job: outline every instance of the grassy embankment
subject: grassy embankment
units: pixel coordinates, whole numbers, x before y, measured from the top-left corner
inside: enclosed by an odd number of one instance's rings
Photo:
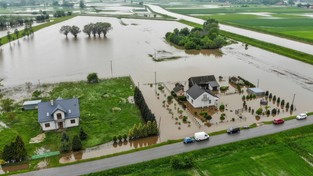
[[[35,32],[43,28],[59,23],[65,21],[74,17],[76,16],[74,15],[70,16],[66,16],[66,17],[55,18],[51,19],[52,21],[36,26],[33,27],[33,31]],[[1,38],[1,44],[3,45],[7,43],[9,43],[7,36],[5,36]],[[14,34],[14,30],[15,29],[11,30],[10,29],[11,35],[12,40],[10,41],[16,40],[16,35]],[[23,38],[22,34],[24,30],[20,30],[22,31],[19,31],[19,37],[17,38]]]
[[[84,81],[69,83],[60,83],[51,91],[50,96],[41,98],[46,101],[60,97],[67,98],[78,97],[80,102],[80,114],[81,112],[80,125],[88,135],[87,141],[83,141],[84,148],[93,146],[111,141],[113,136],[127,134],[129,129],[135,124],[141,122],[140,113],[136,106],[133,104],[128,103],[127,98],[134,95],[134,87],[129,77],[115,79],[103,80],[99,83],[95,84],[89,84]],[[15,111],[8,113],[4,113],[0,115],[0,121],[2,121],[10,127],[8,128],[0,128],[0,136],[6,136],[0,139],[0,150],[3,150],[4,145],[8,144],[18,135],[20,135],[25,143],[29,156],[33,156],[36,148],[43,147],[52,151],[59,150],[61,136],[61,132],[54,131],[46,132],[46,138],[44,142],[36,144],[28,144],[29,140],[42,132],[39,124],[37,121],[37,110],[22,111],[20,106],[16,106]],[[76,133],[78,135],[79,127],[74,127],[65,130],[71,139]],[[121,111],[111,111],[115,107],[121,108]]]
[[[127,166],[91,174],[89,174],[90,176],[121,175],[173,175],[274,175],[310,175],[313,171],[313,167],[309,164],[313,162],[313,157],[311,154],[313,151],[312,142],[313,144],[313,126],[312,125],[294,129],[279,133],[228,144],[204,149],[187,153],[180,155],[191,155],[194,159],[194,166],[192,169],[176,170],[172,168],[170,162],[172,157],[168,157]]]
[[[253,46],[264,49],[268,51],[276,53],[290,58],[294,59],[311,64],[313,64],[313,55],[308,54],[298,51],[283,47],[273,44],[254,39],[240,35],[224,31],[220,31],[220,33],[226,37],[245,43],[246,43]],[[178,21],[180,22],[194,27],[202,27],[202,25],[183,20]]]
[[[172,11],[177,13],[186,14],[191,14],[204,19],[212,18],[217,19],[220,23],[225,24],[269,34],[302,42],[313,44],[313,33],[311,32],[313,29],[312,23],[312,19],[303,15],[307,14],[312,12],[312,10],[303,8],[289,7],[233,7],[231,8],[205,9],[169,9]],[[268,16],[261,16],[252,13],[265,13],[269,13]]]

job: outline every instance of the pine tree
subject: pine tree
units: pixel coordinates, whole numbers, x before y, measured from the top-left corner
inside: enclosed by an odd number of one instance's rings
[[[153,134],[153,130],[152,123],[151,121],[148,121],[146,125],[147,125],[147,132],[148,136],[152,135]]]
[[[13,161],[13,154],[14,156],[13,151],[11,145],[5,145],[3,150],[2,155],[3,160],[4,160],[10,163],[11,161],[12,159]]]
[[[13,148],[14,154],[15,154],[14,159],[19,162],[19,161],[23,161],[27,159],[27,152],[25,148],[25,145],[21,137],[19,136],[17,136],[15,140],[12,144],[13,144]]]
[[[86,140],[88,136],[85,132],[81,126],[80,130],[79,135],[81,141]]]
[[[153,121],[152,126],[153,131],[152,135],[158,135],[158,127],[156,121]]]
[[[76,135],[73,137],[72,146],[72,150],[74,151],[78,151],[82,149],[82,144],[80,138],[79,139],[78,135]]]
[[[61,142],[69,142],[69,137],[66,133],[65,130],[62,134]]]

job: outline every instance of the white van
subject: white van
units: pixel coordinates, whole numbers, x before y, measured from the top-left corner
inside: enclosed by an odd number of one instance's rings
[[[200,141],[209,139],[209,135],[207,133],[203,132],[198,132],[194,134],[194,137],[196,141]]]

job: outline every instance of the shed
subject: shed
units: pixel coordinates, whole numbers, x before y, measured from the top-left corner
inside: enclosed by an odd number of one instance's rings
[[[253,94],[257,96],[264,96],[265,95],[265,91],[259,88],[248,88],[247,91],[249,94]]]
[[[25,101],[23,104],[23,109],[25,110],[29,110],[38,109],[38,104],[42,101],[40,100],[34,100],[30,101]]]

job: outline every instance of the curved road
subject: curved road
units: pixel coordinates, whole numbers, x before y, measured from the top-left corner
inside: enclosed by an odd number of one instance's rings
[[[313,116],[309,116],[306,120],[291,120],[287,121],[282,125],[266,125],[256,128],[244,130],[238,134],[230,135],[224,134],[210,137],[210,141],[206,141],[185,145],[182,143],[177,143],[154,148],[137,152],[104,159],[82,163],[60,167],[46,169],[25,173],[19,175],[26,176],[53,176],[57,175],[68,176],[80,175],[114,168],[128,165],[173,155],[205,148],[219,145],[238,141],[256,137],[279,132],[290,129],[313,124]]]
[[[229,32],[237,34],[256,39],[262,41],[275,44],[281,46],[295,50],[296,50],[309,54],[313,55],[313,45],[307,44],[304,43],[291,40],[278,37],[271,35],[253,31],[248,30],[240,28],[227,25],[220,24],[220,29]],[[204,20],[197,18],[170,12],[158,6],[149,4],[145,6],[147,6],[155,12],[158,13],[170,16],[178,19],[182,19],[188,21],[200,24],[202,25],[204,22]]]

